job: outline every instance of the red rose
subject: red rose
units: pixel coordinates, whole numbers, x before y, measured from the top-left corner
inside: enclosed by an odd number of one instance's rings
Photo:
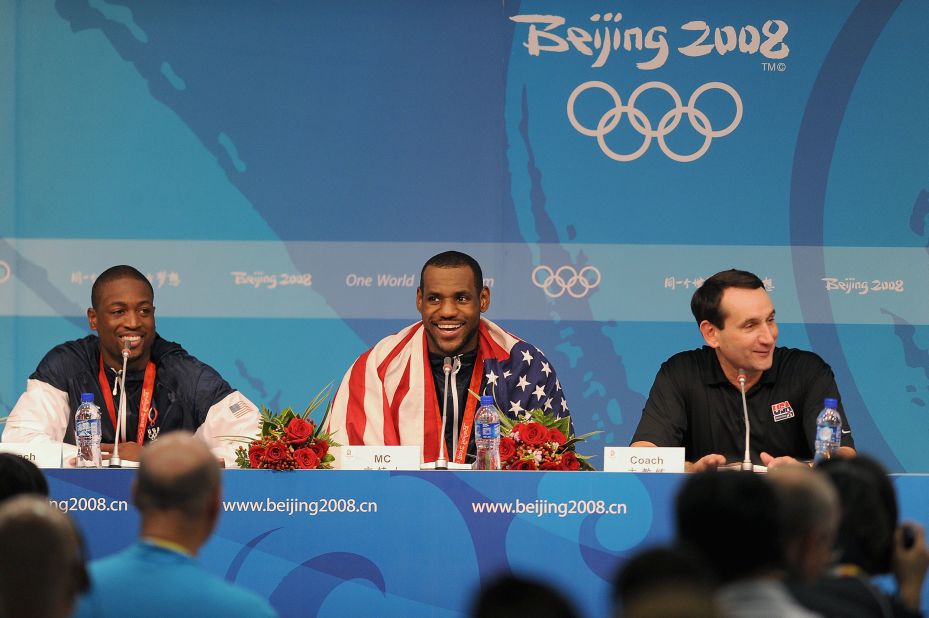
[[[561,457],[561,464],[565,470],[578,470],[580,467],[580,462],[573,451],[568,450],[563,453]]]
[[[260,466],[261,459],[265,454],[266,449],[260,442],[254,442],[249,447],[248,454],[250,466],[252,468],[259,468]]]
[[[555,442],[560,446],[564,444],[567,440],[562,432],[556,428],[550,428],[548,435],[548,441]]]
[[[285,430],[287,441],[291,443],[300,443],[305,441],[311,437],[315,430],[314,424],[311,422],[298,417],[291,420]]]
[[[537,462],[533,459],[520,459],[513,464],[510,469],[513,470],[538,470]]]
[[[515,436],[517,440],[521,441],[525,441],[526,424],[522,423],[517,423],[519,424],[514,425],[510,433],[511,436]]]
[[[502,437],[500,443],[500,457],[501,461],[508,461],[516,455],[516,443],[511,437]]]
[[[329,443],[325,440],[315,440],[315,442],[309,446],[315,453],[320,462],[321,462],[328,452],[329,447]]]
[[[540,470],[562,470],[564,469],[560,463],[553,461],[544,461],[539,467]]]
[[[284,443],[275,441],[268,444],[265,449],[263,460],[270,464],[272,464],[283,461],[288,455],[288,448]]]
[[[316,469],[320,462],[320,460],[316,452],[311,448],[301,448],[294,451],[294,458],[296,462],[296,467],[300,469]]]
[[[548,429],[542,424],[535,422],[531,422],[526,425],[526,430],[521,435],[523,441],[530,445],[536,446],[542,444],[548,439],[549,433]]]

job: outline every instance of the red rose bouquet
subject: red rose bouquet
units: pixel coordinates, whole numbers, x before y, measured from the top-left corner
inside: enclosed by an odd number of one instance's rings
[[[318,427],[310,417],[313,413],[329,395],[330,387],[317,394],[302,414],[297,414],[289,407],[276,414],[263,405],[261,411],[261,433],[258,439],[242,439],[247,445],[236,448],[236,463],[241,468],[286,470],[299,469],[332,469],[333,455],[328,452],[331,446],[340,446],[332,440],[328,432],[324,431],[330,408],[328,407]]]
[[[551,413],[538,409],[529,411],[515,420],[500,413],[501,431],[500,458],[502,470],[594,470],[587,460],[591,457],[575,454],[575,444],[601,432],[596,431],[575,437],[570,433],[570,421],[569,417],[557,418]]]

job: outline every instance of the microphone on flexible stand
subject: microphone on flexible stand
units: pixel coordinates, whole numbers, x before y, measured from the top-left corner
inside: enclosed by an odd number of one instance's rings
[[[438,456],[435,463],[435,469],[447,469],[448,465],[447,450],[445,442],[445,430],[447,419],[447,407],[448,401],[449,379],[453,365],[451,357],[445,357],[443,361],[443,371],[445,378],[445,384],[443,401],[442,420],[440,429],[438,433]]]
[[[457,390],[457,377],[462,365],[460,356],[455,356],[453,360],[453,365],[451,377],[452,387],[453,421],[453,438],[452,443],[457,448],[459,437],[459,406]]]
[[[120,390],[119,411],[117,417],[117,425],[115,429],[114,449],[109,460],[109,467],[114,468],[121,468],[121,460],[119,456],[119,447],[120,439],[125,440],[126,407],[125,384],[127,365],[130,349],[130,342],[124,339],[121,353],[123,360],[123,365],[122,370],[116,380]],[[115,395],[116,385],[114,385],[114,393]]]
[[[754,467],[751,460],[750,451],[750,426],[746,398],[745,386],[746,380],[746,376],[742,369],[739,369],[737,379],[740,385],[744,422],[745,426],[744,449],[744,457],[739,470],[752,472]]]

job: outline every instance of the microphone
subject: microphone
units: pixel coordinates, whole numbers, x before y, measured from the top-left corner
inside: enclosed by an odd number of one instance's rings
[[[453,438],[452,443],[456,449],[459,441],[459,406],[457,390],[457,376],[462,366],[460,356],[455,356],[451,376],[452,389],[451,387],[453,410]]]
[[[447,420],[447,407],[448,401],[449,379],[452,369],[452,360],[450,356],[443,359],[443,371],[445,378],[445,384],[443,401],[442,420],[440,430],[438,433],[438,455],[435,464],[435,469],[448,469],[447,451],[445,443],[445,428]]]
[[[744,450],[744,457],[740,469],[743,471],[753,471],[753,466],[750,454],[750,427],[745,390],[746,376],[744,372],[740,367],[737,377],[740,387],[744,421],[745,427]]]
[[[115,429],[114,448],[110,458],[108,467],[113,468],[121,468],[121,460],[119,456],[119,445],[120,439],[125,439],[126,406],[125,385],[125,379],[127,368],[127,364],[130,351],[130,342],[127,340],[123,340],[123,346],[121,352],[123,363],[122,370],[117,378],[120,388],[120,392],[119,411],[117,417],[117,425]]]

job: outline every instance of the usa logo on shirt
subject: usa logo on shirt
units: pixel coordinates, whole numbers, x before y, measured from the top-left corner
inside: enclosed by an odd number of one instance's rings
[[[784,401],[771,406],[773,417],[775,422],[779,422],[794,417],[795,415],[791,405],[789,401]]]

